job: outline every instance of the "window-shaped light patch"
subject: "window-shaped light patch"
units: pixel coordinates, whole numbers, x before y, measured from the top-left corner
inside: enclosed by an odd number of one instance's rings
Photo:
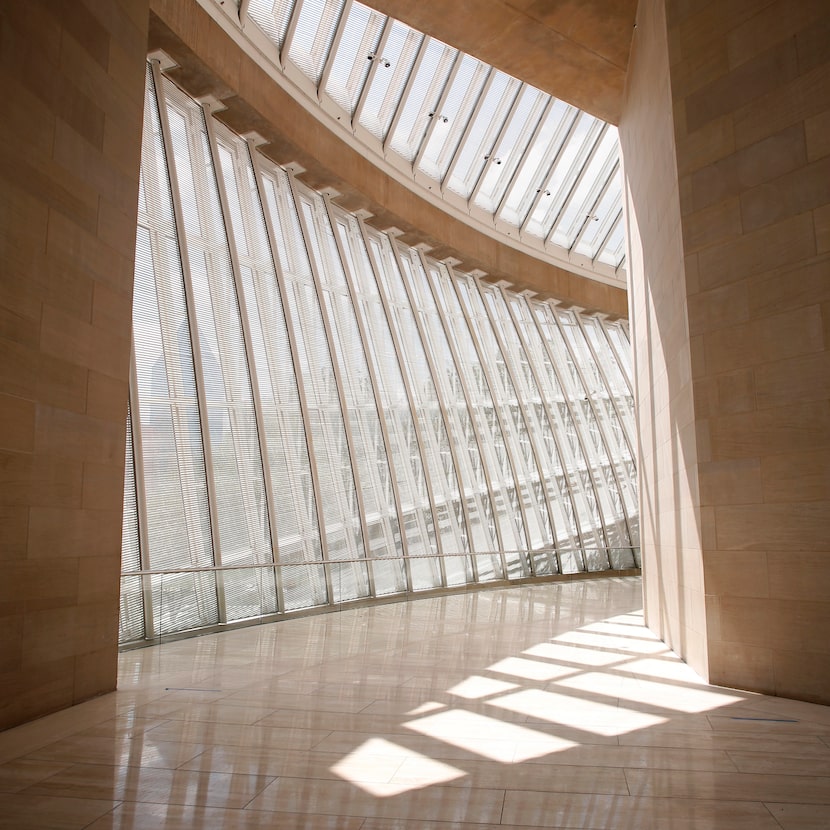
[[[527,689],[488,701],[491,705],[524,715],[533,720],[575,727],[598,735],[609,736],[619,735],[665,723],[667,718],[585,698],[536,689]]]
[[[508,657],[488,667],[492,671],[528,680],[543,681],[549,681],[563,676],[572,673],[573,669],[551,663],[516,657]]]
[[[557,636],[555,640],[559,642],[599,649],[614,650],[618,652],[635,652],[639,654],[655,654],[669,651],[666,645],[658,640],[651,641],[643,640],[634,641],[629,638],[581,630],[577,630]]]
[[[683,685],[663,683],[656,681],[621,676],[613,680],[613,696],[638,704],[687,713],[700,713],[743,701],[745,697]],[[558,685],[578,690],[592,692],[600,691],[609,683],[609,675],[590,672],[561,680]]]
[[[463,681],[448,689],[448,693],[467,699],[478,699],[519,688],[516,684],[506,682],[476,675],[473,675]]]
[[[446,711],[405,723],[407,728],[467,751],[501,763],[518,763],[574,747],[574,743],[560,737],[482,715],[457,709],[451,709]]]
[[[457,779],[467,774],[462,770],[381,738],[371,738],[340,760],[330,768],[335,774],[375,797],[388,797]]]
[[[525,650],[522,654],[543,658],[548,660],[581,666],[605,666],[618,662],[622,659],[619,655],[593,649],[551,642],[537,644]]]

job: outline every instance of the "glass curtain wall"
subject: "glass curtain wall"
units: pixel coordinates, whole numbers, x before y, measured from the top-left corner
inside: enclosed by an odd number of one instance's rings
[[[531,299],[459,272],[369,227],[258,154],[253,144],[231,133],[148,64],[134,295],[133,360],[128,421],[120,637],[124,643],[308,608],[479,582],[636,566],[639,562],[631,384],[626,325]]]

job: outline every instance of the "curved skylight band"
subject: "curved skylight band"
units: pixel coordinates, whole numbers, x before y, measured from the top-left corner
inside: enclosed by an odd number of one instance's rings
[[[250,0],[239,9],[277,48],[283,68],[288,61],[312,83],[320,100],[327,98],[349,117],[340,120],[366,132],[381,144],[377,149],[390,164],[408,168],[415,181],[435,192],[434,181],[445,200],[497,229],[580,265],[580,270],[624,278],[624,235],[622,226],[618,136],[616,128],[431,37],[352,0]]]

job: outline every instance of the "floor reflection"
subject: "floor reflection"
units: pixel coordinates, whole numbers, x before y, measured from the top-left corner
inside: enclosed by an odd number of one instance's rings
[[[288,828],[344,828],[357,830],[538,827],[793,830],[830,827],[830,708],[708,686],[642,625],[640,580],[613,578],[518,587],[390,604],[226,632],[122,654],[119,692],[0,735],[0,828]]]

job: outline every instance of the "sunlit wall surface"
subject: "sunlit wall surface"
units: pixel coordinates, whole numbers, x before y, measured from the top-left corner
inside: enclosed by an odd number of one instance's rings
[[[519,296],[438,263],[365,225],[262,158],[253,146],[230,132],[148,65],[134,296],[134,360],[131,381],[125,490],[121,642],[330,604],[481,582],[639,565],[632,399],[625,326]]]

